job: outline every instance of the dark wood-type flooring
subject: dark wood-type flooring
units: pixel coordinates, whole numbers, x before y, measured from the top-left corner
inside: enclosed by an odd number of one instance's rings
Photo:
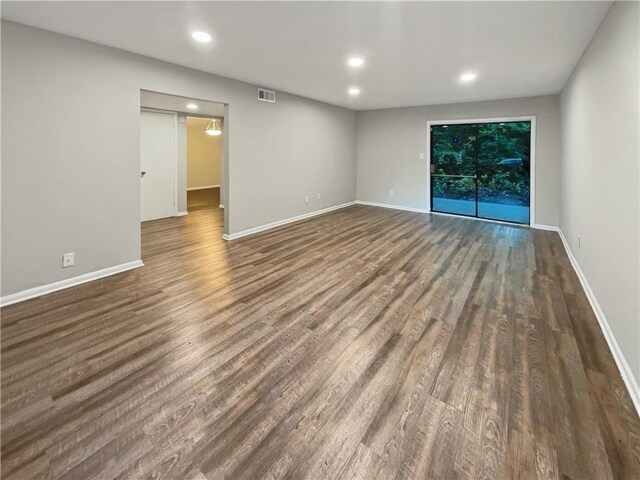
[[[640,424],[603,336],[556,233],[458,218],[357,206],[232,242],[221,241],[222,211],[210,205],[186,216],[143,224],[143,268],[2,309],[2,479],[276,479],[455,478],[576,479],[640,479]]]
[[[215,187],[215,188],[196,190],[187,191],[187,212],[193,212],[199,210],[206,209],[219,206],[220,202],[220,187]]]

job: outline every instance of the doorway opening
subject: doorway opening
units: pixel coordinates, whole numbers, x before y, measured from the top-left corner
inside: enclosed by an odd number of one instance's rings
[[[533,211],[535,144],[535,117],[446,122],[429,122],[429,141],[430,203],[432,212],[458,215],[519,224],[532,224],[534,219]]]
[[[196,225],[205,225],[220,233],[221,238],[227,233],[229,218],[227,165],[229,161],[228,126],[229,104],[168,94],[141,90],[140,95],[140,209],[142,256],[150,255],[150,250],[144,246],[144,234],[158,229],[191,228]],[[194,126],[192,130],[209,142],[202,147],[188,135],[189,124]],[[198,168],[198,162],[209,163],[204,171]],[[189,152],[195,160],[190,169],[188,163]],[[199,217],[191,222],[189,212]],[[187,217],[178,220],[173,217]]]
[[[221,201],[220,190],[222,174],[221,164],[222,166],[223,118],[213,118],[186,116],[187,144],[187,209],[189,213],[199,210],[210,208],[225,208]]]
[[[140,120],[140,202],[141,222],[188,215],[188,192],[205,189],[216,196],[215,207],[224,208],[225,188],[224,166],[226,159],[225,115],[228,106],[222,103],[142,90],[140,96],[141,113]]]

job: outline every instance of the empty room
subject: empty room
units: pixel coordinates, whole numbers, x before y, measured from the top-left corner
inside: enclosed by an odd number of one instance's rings
[[[446,479],[640,479],[640,1],[229,2],[163,1],[2,1],[1,7],[1,223],[0,265],[1,475],[3,479]]]

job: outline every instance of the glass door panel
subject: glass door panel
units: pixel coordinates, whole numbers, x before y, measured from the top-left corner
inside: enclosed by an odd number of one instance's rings
[[[439,125],[431,127],[431,206],[433,212],[450,213],[503,221],[528,224],[530,220],[530,160],[531,122],[515,122]]]
[[[530,122],[507,122],[503,123],[478,124],[478,217],[496,220],[519,223],[529,223],[530,144]]]
[[[433,196],[432,201],[432,210],[437,212],[448,213],[470,216],[476,216],[476,188],[475,181],[471,178],[456,178],[440,176],[433,178],[432,185]]]
[[[476,136],[477,132],[474,125],[443,125],[439,126],[433,126],[431,132],[432,158],[431,173],[432,211],[474,216],[477,214],[476,201]]]

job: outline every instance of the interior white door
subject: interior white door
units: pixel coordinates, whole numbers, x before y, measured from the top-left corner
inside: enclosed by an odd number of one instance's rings
[[[145,221],[175,216],[175,199],[176,141],[176,118],[174,114],[170,114],[142,111],[141,114],[140,133],[141,197],[141,221]]]

